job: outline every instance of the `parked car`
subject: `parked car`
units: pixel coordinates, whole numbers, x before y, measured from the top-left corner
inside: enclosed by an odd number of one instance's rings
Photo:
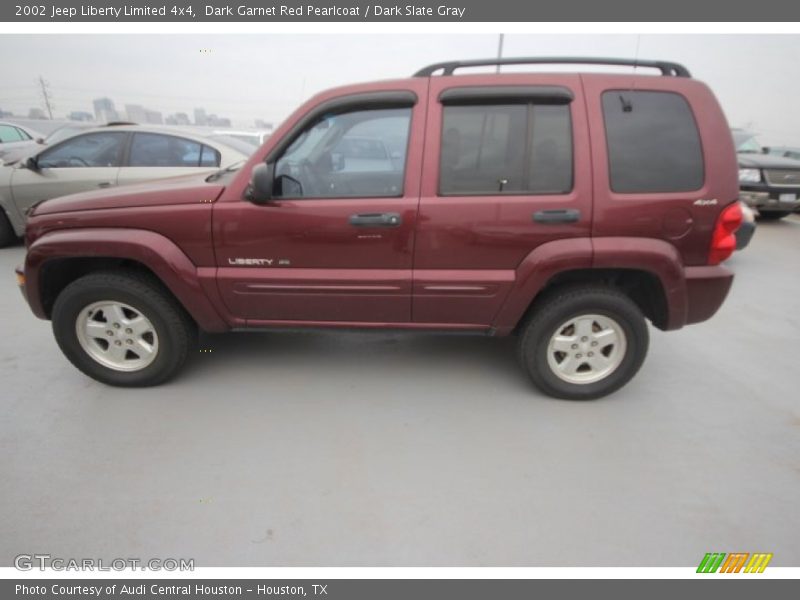
[[[195,173],[210,173],[218,168],[244,160],[247,155],[221,142],[189,134],[179,134],[158,128],[133,125],[94,128],[47,146],[26,158],[0,168],[0,242],[0,246],[8,245],[24,232],[25,212],[32,206],[44,200],[76,192],[116,187],[149,180]]]
[[[85,123],[69,123],[55,129],[46,136],[39,135],[23,144],[19,144],[14,148],[1,156],[2,160],[2,164],[12,164],[42,149],[42,146],[52,145],[74,135],[99,126]]]
[[[224,129],[213,131],[212,136],[222,135],[242,141],[256,148],[260,147],[270,135],[272,131],[262,130],[235,130]]]
[[[800,160],[800,148],[796,147],[768,147],[764,149],[768,154],[786,157],[796,160]]]
[[[733,129],[732,132],[736,146],[739,166],[740,198],[750,206],[758,210],[760,219],[771,220],[781,219],[800,208],[800,161],[789,158],[766,153],[754,134],[740,129]]]
[[[222,134],[212,134],[205,137],[231,147],[235,149],[246,156],[252,155],[258,147],[249,142],[243,141],[241,139]]]
[[[596,398],[621,388],[638,370],[649,348],[647,319],[658,329],[673,330],[711,318],[726,297],[734,274],[719,264],[733,253],[741,219],[735,150],[726,119],[711,91],[679,64],[657,61],[528,58],[442,63],[421,69],[413,78],[341,87],[319,94],[298,109],[240,169],[60,197],[37,205],[27,221],[25,266],[16,272],[24,295],[37,317],[51,320],[56,340],[74,366],[103,383],[125,386],[155,385],[173,376],[188,356],[197,331],[307,327],[426,330],[495,335],[517,334],[519,359],[535,385],[553,396],[574,399]],[[466,67],[545,62],[611,63],[659,69],[663,75],[586,73],[452,74]],[[400,161],[385,161],[383,170],[336,168],[332,157],[353,139],[366,137],[406,150]]]
[[[35,139],[41,137],[41,134],[27,127],[8,122],[0,121],[0,159],[4,160],[7,155],[20,149],[28,146],[35,145]]]

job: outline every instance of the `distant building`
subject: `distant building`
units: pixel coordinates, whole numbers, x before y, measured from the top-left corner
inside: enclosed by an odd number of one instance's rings
[[[0,110],[0,118],[11,117],[13,116],[13,113],[9,111],[5,111],[1,109]]]
[[[149,109],[141,105],[135,104],[125,104],[126,119],[130,121],[141,124],[163,124],[164,120],[161,112]]]
[[[207,116],[204,108],[194,108],[194,117],[195,125],[200,126],[205,126],[209,124]]]
[[[40,108],[32,108],[29,110],[28,119],[46,119],[46,115],[44,111]]]
[[[143,106],[135,104],[126,104],[125,107],[126,120],[141,124],[147,123],[147,117],[146,110]]]
[[[93,107],[96,120],[100,122],[110,122],[119,120],[119,116],[114,106],[113,101],[109,98],[106,97],[102,98],[93,99]]]
[[[273,123],[265,121],[261,119],[255,119],[254,124],[257,129],[271,130],[275,129]]]
[[[207,125],[215,127],[231,127],[231,123],[230,119],[218,116],[214,114],[210,114],[207,118]]]
[[[163,119],[162,114],[160,111],[145,109],[145,123],[150,124],[163,124]]]
[[[90,113],[85,111],[73,111],[69,113],[68,117],[70,120],[77,121],[90,122],[94,120],[94,116]]]
[[[189,118],[186,113],[176,113],[171,115],[170,115],[165,118],[165,123],[171,125],[190,125],[191,123]]]

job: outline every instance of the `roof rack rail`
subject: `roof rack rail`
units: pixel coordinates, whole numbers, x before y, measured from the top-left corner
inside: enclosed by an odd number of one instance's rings
[[[461,68],[485,66],[518,65],[535,64],[578,64],[644,67],[659,69],[664,76],[691,77],[690,73],[686,67],[678,63],[665,61],[607,58],[583,57],[525,57],[519,58],[485,59],[443,62],[430,65],[416,72],[414,77],[428,77],[441,70],[443,75],[448,76],[453,74],[455,70]]]

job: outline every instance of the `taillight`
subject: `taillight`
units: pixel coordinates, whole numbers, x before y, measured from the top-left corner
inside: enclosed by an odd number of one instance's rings
[[[736,248],[735,232],[741,225],[743,218],[741,207],[738,201],[723,209],[718,218],[714,230],[710,249],[708,257],[708,265],[715,265],[729,258]]]

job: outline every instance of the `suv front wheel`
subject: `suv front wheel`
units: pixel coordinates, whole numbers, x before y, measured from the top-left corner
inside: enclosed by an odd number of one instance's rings
[[[84,276],[68,285],[58,296],[53,309],[52,324],[55,337],[62,351],[75,366],[87,375],[109,385],[131,387],[157,385],[172,377],[184,363],[194,339],[195,329],[193,323],[171,296],[150,278],[136,273],[114,272],[101,272]]]
[[[565,399],[582,400],[594,399],[609,394],[625,385],[639,370],[647,353],[649,338],[646,322],[638,306],[623,293],[612,288],[599,287],[568,288],[551,295],[534,307],[532,315],[522,328],[518,343],[519,359],[536,386],[549,395]]]

